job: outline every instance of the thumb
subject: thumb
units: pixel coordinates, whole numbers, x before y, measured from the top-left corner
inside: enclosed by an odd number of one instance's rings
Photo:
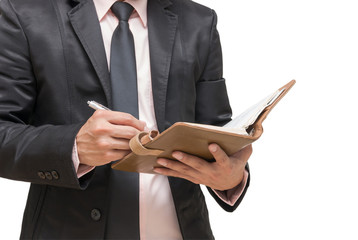
[[[228,156],[223,150],[220,146],[214,143],[212,144],[210,144],[208,148],[209,148],[209,150],[215,159],[218,164],[220,165],[224,165],[228,164],[230,160]]]

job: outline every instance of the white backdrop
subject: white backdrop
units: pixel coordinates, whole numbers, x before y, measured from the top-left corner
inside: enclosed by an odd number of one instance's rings
[[[218,28],[221,36],[224,58],[224,70],[234,115],[238,113],[292,79],[297,79],[297,84],[276,107],[264,123],[265,132],[259,141],[254,144],[254,152],[250,160],[252,179],[248,193],[238,209],[233,213],[227,213],[220,209],[206,193],[213,230],[218,240],[237,239],[273,239],[277,240],[298,239],[358,239],[358,176],[357,131],[358,115],[355,106],[358,102],[358,88],[356,84],[358,77],[358,1],[346,0],[335,1],[311,0],[290,1],[286,0],[257,1],[200,0],[201,3],[215,9],[219,17]],[[22,216],[29,184],[0,179],[0,239],[18,239]]]

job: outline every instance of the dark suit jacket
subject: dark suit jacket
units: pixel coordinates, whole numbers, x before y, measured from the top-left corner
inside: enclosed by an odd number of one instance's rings
[[[121,218],[125,211],[130,212],[131,206],[113,207],[108,199],[119,197],[130,189],[116,180],[110,166],[102,166],[78,180],[72,162],[71,155],[76,133],[93,112],[86,104],[86,100],[94,100],[111,107],[110,81],[101,33],[93,2],[88,0],[0,0],[0,176],[11,179],[32,182],[23,219],[21,238],[132,238],[132,230],[139,226],[116,226],[109,213]],[[216,15],[212,10],[187,0],[148,0],[148,24],[153,91],[156,117],[159,130],[163,131],[177,121],[197,122],[220,125],[232,118],[224,80],[222,76],[222,58],[219,38],[216,28]],[[184,239],[212,239],[206,204],[199,186],[182,179],[169,178],[170,185],[181,231]],[[232,208],[213,195],[219,204],[227,211],[233,211],[241,201],[244,194]]]

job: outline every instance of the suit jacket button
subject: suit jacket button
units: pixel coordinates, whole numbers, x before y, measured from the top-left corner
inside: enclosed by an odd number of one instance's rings
[[[91,214],[91,216],[92,220],[97,221],[99,221],[101,217],[101,213],[99,209],[92,209]]]
[[[51,173],[53,178],[57,180],[58,178],[59,180],[59,173],[58,175],[57,171],[52,171]]]
[[[40,171],[36,174],[38,174],[39,178],[44,179],[42,180],[46,179],[45,173],[41,171]]]
[[[53,178],[50,172],[45,172],[45,175],[46,179],[50,180],[54,179]]]

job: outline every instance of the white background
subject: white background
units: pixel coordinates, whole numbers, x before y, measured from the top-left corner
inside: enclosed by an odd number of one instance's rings
[[[219,17],[218,28],[221,36],[224,58],[224,71],[234,115],[238,114],[246,108],[292,79],[296,79],[297,83],[294,87],[270,114],[264,123],[265,132],[258,142],[253,145],[254,149],[250,162],[252,180],[248,193],[238,209],[233,213],[226,213],[207,196],[213,230],[218,240],[237,239],[283,239],[358,239],[358,178],[357,129],[358,117],[356,104],[358,103],[358,2],[345,0],[336,1],[310,0],[291,1],[285,0],[257,1],[200,0],[200,2],[215,9]],[[19,235],[23,211],[26,199],[28,184],[0,179],[0,239],[17,239]]]

